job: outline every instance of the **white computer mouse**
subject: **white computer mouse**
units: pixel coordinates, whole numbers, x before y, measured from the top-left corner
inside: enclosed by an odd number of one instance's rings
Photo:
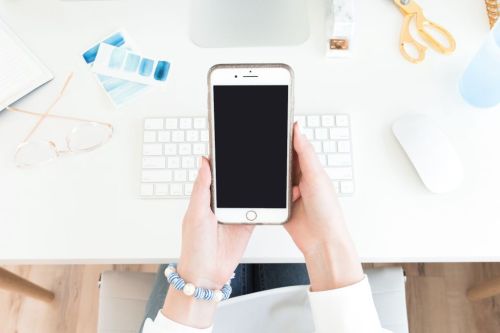
[[[457,153],[449,139],[435,123],[431,117],[421,114],[409,114],[400,118],[393,123],[392,129],[395,136],[408,156],[425,186],[433,193],[444,193],[449,192],[458,188],[462,182],[464,173],[462,164]]]

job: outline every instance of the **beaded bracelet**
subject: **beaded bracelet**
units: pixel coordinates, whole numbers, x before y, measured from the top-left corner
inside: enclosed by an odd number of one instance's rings
[[[169,266],[165,269],[164,273],[170,285],[171,285],[177,290],[182,291],[185,295],[190,296],[194,296],[195,299],[202,300],[219,302],[227,299],[231,296],[232,289],[230,285],[230,280],[219,290],[214,290],[205,288],[197,287],[190,283],[186,283],[179,275],[176,270],[176,264],[169,264]]]

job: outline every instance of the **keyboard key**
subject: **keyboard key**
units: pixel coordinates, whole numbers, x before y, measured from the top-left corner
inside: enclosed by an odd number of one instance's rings
[[[314,132],[315,132],[315,139],[318,140],[324,140],[328,139],[328,130],[325,128],[316,128]]]
[[[163,129],[163,119],[161,118],[148,118],[150,119],[145,119],[144,126],[145,129],[150,130],[156,130]]]
[[[141,188],[140,191],[141,195],[145,196],[149,196],[153,195],[154,189],[154,185],[152,184],[141,184]]]
[[[307,127],[306,118],[306,116],[295,116],[295,121],[298,122],[301,127],[302,128],[303,128]]]
[[[350,154],[329,154],[328,157],[328,165],[331,166],[350,166],[352,163]]]
[[[182,143],[180,144],[179,145],[179,155],[190,155],[191,153],[191,144],[187,143]]]
[[[307,128],[303,128],[302,130],[302,134],[305,135],[308,140],[314,140],[314,133],[313,129]]]
[[[348,180],[352,179],[352,168],[348,167],[327,167],[325,169],[327,173],[331,179],[340,180]]]
[[[322,126],[325,127],[331,127],[335,126],[335,119],[333,115],[323,115],[321,118],[322,122]]]
[[[155,184],[154,188],[155,190],[155,195],[162,196],[168,195],[169,193],[169,188],[168,184],[160,183],[162,184]]]
[[[340,182],[340,192],[344,194],[350,194],[354,193],[354,183],[351,181],[344,181]]]
[[[172,132],[172,142],[184,142],[185,140],[185,138],[184,131],[177,130]]]
[[[328,153],[333,153],[337,151],[337,143],[334,141],[323,141],[323,152]]]
[[[182,161],[181,164],[183,169],[188,169],[195,168],[195,166],[196,162],[194,157],[188,156],[190,157],[182,157]]]
[[[345,153],[349,153],[351,151],[350,142],[348,141],[338,141],[338,152]]]
[[[168,129],[177,129],[178,127],[178,123],[177,118],[167,118],[165,121],[165,128]]]
[[[188,130],[186,133],[186,141],[191,142],[195,142],[199,141],[199,135],[197,130]]]
[[[161,169],[165,168],[165,157],[158,157],[154,156],[156,157],[143,157],[142,164],[143,169]]]
[[[200,133],[200,140],[204,142],[207,142],[209,139],[209,135],[208,130],[202,130]]]
[[[143,137],[144,135],[143,142],[145,143],[149,143],[156,142],[156,132],[154,131],[144,131]]]
[[[194,128],[197,129],[205,129],[207,126],[207,120],[204,118],[195,118],[194,121]]]
[[[349,119],[347,115],[336,115],[335,120],[336,118],[336,126],[342,127],[346,127],[349,126]]]
[[[188,175],[188,177],[189,181],[194,182],[197,176],[198,172],[198,170],[196,169],[191,169],[193,170],[189,170]]]
[[[322,143],[319,141],[311,141],[311,143],[316,153],[321,153],[322,151]]]
[[[168,157],[167,160],[167,167],[170,169],[176,169],[180,168],[180,158],[176,156],[172,157]]]
[[[327,161],[326,156],[325,154],[318,154],[318,157],[322,166],[326,166],[327,165]]]
[[[190,118],[181,118],[179,124],[179,128],[182,129],[191,129],[192,127],[192,119]]]
[[[185,170],[175,170],[174,173],[174,181],[179,182],[183,182],[187,181],[187,171]]]
[[[311,115],[307,116],[307,126],[310,127],[319,127],[320,125],[320,117],[315,115]]]
[[[143,144],[143,155],[148,156],[159,156],[163,155],[163,148],[162,144],[157,144],[149,143],[147,144]]]
[[[184,189],[184,194],[188,196],[191,195],[193,188],[193,184],[185,184]]]
[[[142,175],[142,181],[145,182],[168,182],[172,180],[172,171],[170,170],[143,170]]]
[[[176,155],[177,153],[177,144],[165,144],[164,147],[165,155]]]
[[[177,183],[173,183],[171,184],[170,185],[170,195],[175,196],[177,196],[184,195],[183,190],[183,184]]]
[[[203,143],[196,143],[194,144],[193,145],[193,154],[196,155],[206,155],[207,145]]]
[[[330,133],[331,139],[337,140],[342,139],[349,139],[349,128],[332,128],[331,130],[330,128]]]
[[[170,131],[159,131],[158,134],[158,141],[161,142],[170,142]]]

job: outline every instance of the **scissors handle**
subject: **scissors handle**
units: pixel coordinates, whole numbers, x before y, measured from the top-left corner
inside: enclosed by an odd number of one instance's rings
[[[405,15],[404,18],[401,32],[400,37],[400,51],[404,58],[409,61],[413,63],[419,63],[424,60],[427,47],[426,47],[415,40],[411,35],[409,26],[413,16],[409,15]],[[409,48],[413,48],[417,55],[415,56],[409,53]]]
[[[456,42],[451,33],[441,26],[425,18],[421,10],[416,16],[416,23],[417,29],[423,39],[434,49],[439,52],[443,54],[449,54],[453,52],[456,48]],[[434,38],[430,31],[433,30],[443,37],[443,39],[447,41],[447,46]]]
[[[411,62],[416,63],[421,62],[425,56],[426,47],[418,42],[411,36],[409,27],[412,18],[415,18],[417,31],[424,41],[437,51],[444,54],[448,54],[454,51],[456,47],[456,42],[452,35],[445,29],[439,25],[427,19],[423,14],[422,8],[413,0],[393,0],[402,13],[404,17],[400,40],[400,51],[405,58]],[[447,45],[445,45],[435,38],[433,37],[437,34],[431,34],[431,29],[432,30],[444,38],[442,39],[447,41]],[[408,46],[414,47],[417,53],[417,57],[412,57],[407,50]]]

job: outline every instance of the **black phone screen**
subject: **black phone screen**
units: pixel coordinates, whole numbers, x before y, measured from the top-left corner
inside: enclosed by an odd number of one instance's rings
[[[288,96],[288,85],[263,85],[243,86],[219,85],[213,87],[214,124],[216,176],[216,186],[217,208],[286,208],[287,180]]]

